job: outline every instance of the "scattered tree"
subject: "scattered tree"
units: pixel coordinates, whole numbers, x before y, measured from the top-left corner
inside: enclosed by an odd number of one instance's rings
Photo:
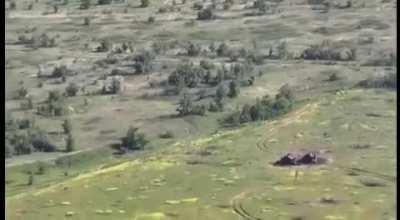
[[[79,86],[78,88],[77,84],[73,83],[71,83],[66,87],[65,91],[67,96],[76,96],[76,95],[79,90]]]
[[[240,88],[237,82],[233,80],[232,80],[229,85],[229,90],[227,95],[231,98],[234,98],[238,96],[240,91]]]
[[[131,150],[142,150],[149,141],[147,140],[146,139],[144,134],[138,132],[138,128],[132,127],[131,125],[128,130],[126,136],[121,139],[121,147],[124,148]]]
[[[73,137],[71,133],[68,133],[66,140],[66,152],[70,152],[74,151],[75,147],[75,142]]]

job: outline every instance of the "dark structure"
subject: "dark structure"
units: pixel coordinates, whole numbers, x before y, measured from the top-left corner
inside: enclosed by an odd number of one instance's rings
[[[287,154],[277,161],[273,163],[273,165],[278,166],[287,166],[306,165],[311,165],[322,164],[326,162],[326,159],[320,156],[318,152],[310,152],[303,154],[299,154],[289,153]]]

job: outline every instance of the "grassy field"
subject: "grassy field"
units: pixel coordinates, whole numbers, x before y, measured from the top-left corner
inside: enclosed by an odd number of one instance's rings
[[[10,0],[6,2],[7,9],[13,1],[17,8],[6,10],[6,25],[5,110],[17,119],[35,119],[35,124],[44,131],[58,151],[50,153],[38,152],[6,158],[6,219],[202,219],[319,219],[334,220],[379,219],[388,220],[395,219],[396,135],[396,91],[381,89],[364,89],[354,86],[363,79],[397,71],[396,67],[386,64],[383,55],[391,52],[396,56],[395,46],[396,1],[352,1],[352,6],[344,9],[333,5],[344,1],[335,1],[327,11],[316,10],[310,2],[301,0],[267,1],[277,3],[273,10],[261,15],[252,15],[256,10],[248,7],[253,2],[235,0],[229,9],[222,10],[223,1],[212,1],[218,6],[214,10],[215,20],[196,20],[198,11],[192,8],[197,1],[170,1],[150,0],[149,7],[140,7],[140,0],[113,1],[110,5],[98,5],[93,0],[88,10],[79,10],[80,0],[58,1],[35,0]],[[189,61],[197,65],[204,59],[217,66],[245,62],[243,57],[234,62],[230,56],[219,56],[208,51],[211,44],[218,45],[223,42],[233,49],[246,49],[250,53],[267,55],[272,47],[275,55],[277,46],[286,41],[288,56],[276,58],[265,55],[261,63],[252,63],[253,70],[244,73],[244,79],[255,76],[254,85],[241,87],[238,98],[226,98],[223,112],[206,112],[205,116],[192,115],[179,117],[176,111],[181,95],[164,95],[163,83],[179,64]],[[265,95],[275,96],[284,84],[288,84],[294,89],[296,104],[292,111],[271,121],[249,123],[233,129],[222,127],[219,121],[231,113]],[[150,73],[124,76],[125,91],[117,95],[90,93],[100,91],[102,80],[116,68],[132,70],[132,57],[152,48],[155,43],[169,45],[164,53],[156,53]],[[88,93],[79,92],[77,96],[65,98],[64,104],[70,111],[67,115],[50,117],[37,114],[36,107],[45,102],[50,90],[64,91],[70,82],[87,89]],[[343,47],[356,49],[356,58],[352,60],[306,60],[298,56],[304,49],[327,42]],[[270,165],[288,152],[322,150],[330,163],[318,166],[279,168]],[[130,126],[138,127],[150,141],[144,150],[116,156],[112,145],[120,142]],[[65,64],[78,73],[64,80],[38,77],[39,64]],[[17,42],[21,36],[39,36],[44,33],[56,39],[56,46],[33,48]],[[133,51],[116,54],[108,52],[93,52],[91,48],[102,40],[108,40],[113,46],[130,41]],[[76,150],[66,154],[62,123],[67,118],[72,124]],[[24,101],[15,95],[22,85],[35,106],[29,110],[20,108]],[[196,43],[203,51],[197,56],[187,56],[188,43]],[[201,91],[214,94],[217,86],[203,85],[188,90],[193,93]],[[102,66],[94,63],[106,60],[110,55],[117,59],[117,63]],[[194,104],[209,104],[214,97],[205,97]],[[159,136],[168,130],[174,136],[165,140]],[[28,185],[30,172],[34,173],[33,183]],[[58,12],[54,14],[52,4],[58,4]],[[161,14],[159,8],[174,8]],[[90,18],[90,25],[84,25],[84,18]],[[42,165],[44,173],[36,174]],[[333,73],[339,78],[330,80]],[[32,10],[27,9],[31,2]]]
[[[69,212],[74,212],[70,219],[232,219],[236,218],[255,219],[292,219],[296,217],[304,219],[395,219],[395,138],[395,105],[396,99],[394,93],[380,90],[348,90],[345,94],[331,95],[301,105],[288,115],[273,121],[247,125],[239,129],[224,132],[189,142],[179,142],[168,147],[154,151],[143,157],[110,165],[102,169],[95,169],[49,186],[32,189],[6,197],[7,219],[61,219]],[[330,161],[327,165],[303,167],[279,168],[269,165],[287,151],[302,150],[325,150]],[[357,144],[361,146],[368,146],[363,149],[355,148]],[[298,179],[294,178],[295,169],[298,171]],[[53,170],[48,173],[57,172],[61,175],[60,170]],[[39,183],[42,177],[37,176]]]

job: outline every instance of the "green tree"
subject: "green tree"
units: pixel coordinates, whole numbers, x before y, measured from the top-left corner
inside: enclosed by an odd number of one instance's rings
[[[72,125],[69,119],[65,119],[62,125],[64,133],[65,134],[71,134],[72,129]]]
[[[224,105],[224,97],[226,96],[226,92],[224,87],[223,85],[219,85],[216,91],[216,94],[214,98],[214,101],[218,110],[219,111],[223,111]]]
[[[75,150],[75,141],[72,135],[70,134],[72,133],[68,133],[67,137],[65,141],[66,141],[66,152],[71,152]]]
[[[90,0],[80,0],[80,7],[79,8],[83,10],[89,9],[90,5]]]
[[[237,82],[233,80],[232,80],[229,85],[229,88],[228,95],[230,98],[234,98],[238,96],[240,91],[240,88]]]
[[[28,178],[28,181],[27,185],[33,185],[34,181],[34,175],[31,171]]]
[[[149,0],[141,0],[141,4],[140,7],[144,8],[149,6],[150,2]]]
[[[77,84],[73,83],[71,83],[66,87],[65,91],[67,96],[76,96],[76,95],[79,90],[79,86],[78,88]]]
[[[126,136],[121,139],[121,146],[122,148],[126,148],[132,150],[138,150],[143,149],[148,142],[148,140],[146,139],[144,134],[138,132],[138,128],[137,128],[130,126],[127,132]]]
[[[193,108],[193,101],[191,97],[188,93],[184,93],[182,98],[180,100],[178,104],[178,106],[177,110],[179,113],[179,115],[188,115],[192,112]]]

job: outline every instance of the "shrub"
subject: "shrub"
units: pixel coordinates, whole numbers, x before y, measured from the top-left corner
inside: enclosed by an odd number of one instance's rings
[[[292,100],[294,97],[294,91],[292,87],[288,84],[284,84],[279,90],[279,92],[276,96],[276,99],[278,99],[282,97],[287,98],[285,99]]]
[[[200,54],[201,48],[199,46],[192,43],[190,43],[188,47],[187,52],[188,56],[198,56]]]
[[[221,57],[222,56],[226,56],[228,54],[228,50],[229,50],[227,45],[225,43],[221,43],[217,49],[216,51],[217,55],[217,56]]]
[[[215,15],[214,17],[213,12],[211,8],[206,8],[208,9],[204,9],[198,12],[197,19],[200,20],[210,20],[215,18]]]
[[[56,146],[49,141],[46,134],[42,131],[38,129],[37,129],[30,131],[30,137],[32,145],[33,148],[38,151],[47,152],[52,152],[56,151]]]
[[[201,10],[203,8],[203,4],[200,2],[195,2],[193,5],[193,9],[196,10]]]
[[[65,134],[70,134],[72,130],[72,125],[70,121],[71,120],[66,119],[66,121],[65,119],[62,125],[64,133]]]
[[[140,7],[144,8],[149,6],[150,2],[149,0],[141,0],[141,4]]]
[[[66,139],[66,152],[70,152],[74,151],[75,147],[75,141],[72,135],[69,133]]]
[[[232,80],[229,85],[228,97],[233,98],[237,97],[238,96],[240,92],[240,88],[237,82],[233,80]]]
[[[111,1],[113,0],[98,0],[98,5],[104,5],[111,4]]]
[[[90,24],[90,18],[89,17],[85,17],[84,19],[84,23],[83,23],[85,26],[89,26]]]
[[[24,98],[26,97],[28,93],[27,89],[23,86],[21,86],[17,91],[18,98]]]
[[[148,23],[154,23],[155,21],[155,17],[151,16],[148,18]]]
[[[203,77],[204,77],[205,73],[204,69],[197,67],[196,67],[191,64],[185,63],[186,64],[179,65],[174,72],[171,73],[168,78],[168,82],[172,85],[178,86],[180,82],[184,84],[186,86],[190,88],[196,87]]]
[[[173,138],[174,136],[174,134],[170,131],[166,131],[162,133],[159,135],[159,137],[164,139]]]
[[[179,115],[188,115],[192,112],[193,108],[193,101],[190,95],[186,93],[184,93],[182,98],[180,100],[178,104],[178,108],[176,110],[178,111]]]
[[[29,97],[25,99],[21,104],[21,109],[28,110],[33,109],[34,105],[33,107],[33,102],[31,97]]]
[[[89,9],[90,5],[90,0],[80,0],[80,4],[79,9],[80,9],[84,10]]]
[[[143,73],[148,73],[152,68],[152,64],[150,63],[154,60],[155,56],[155,55],[149,51],[145,51],[135,56],[134,58],[135,64],[134,62],[134,67],[136,71],[136,73],[140,74]]]
[[[33,173],[30,173],[28,178],[28,182],[27,185],[33,185],[34,181],[34,177]]]
[[[132,127],[131,125],[128,130],[126,136],[121,139],[121,146],[122,148],[126,148],[130,150],[139,150],[143,149],[148,142],[146,139],[144,134],[138,132],[138,128]]]
[[[206,70],[210,70],[214,68],[215,67],[213,63],[209,61],[205,60],[201,60],[200,62],[200,66],[204,69]]]
[[[340,79],[337,73],[335,72],[331,74],[330,73],[328,80],[329,81],[336,81]]]
[[[52,73],[51,77],[58,78],[62,77],[66,77],[67,75],[71,75],[72,73],[73,72],[64,65],[62,65],[60,66],[55,68]]]
[[[33,151],[33,148],[30,140],[27,134],[23,133],[21,134],[15,134],[11,137],[10,142],[10,144],[14,146],[14,150],[16,155],[29,154]]]
[[[12,10],[16,9],[16,2],[15,1],[11,1],[10,4],[9,9]]]
[[[79,91],[79,87],[74,83],[71,83],[66,87],[65,91],[67,96],[76,96],[77,92]]]

